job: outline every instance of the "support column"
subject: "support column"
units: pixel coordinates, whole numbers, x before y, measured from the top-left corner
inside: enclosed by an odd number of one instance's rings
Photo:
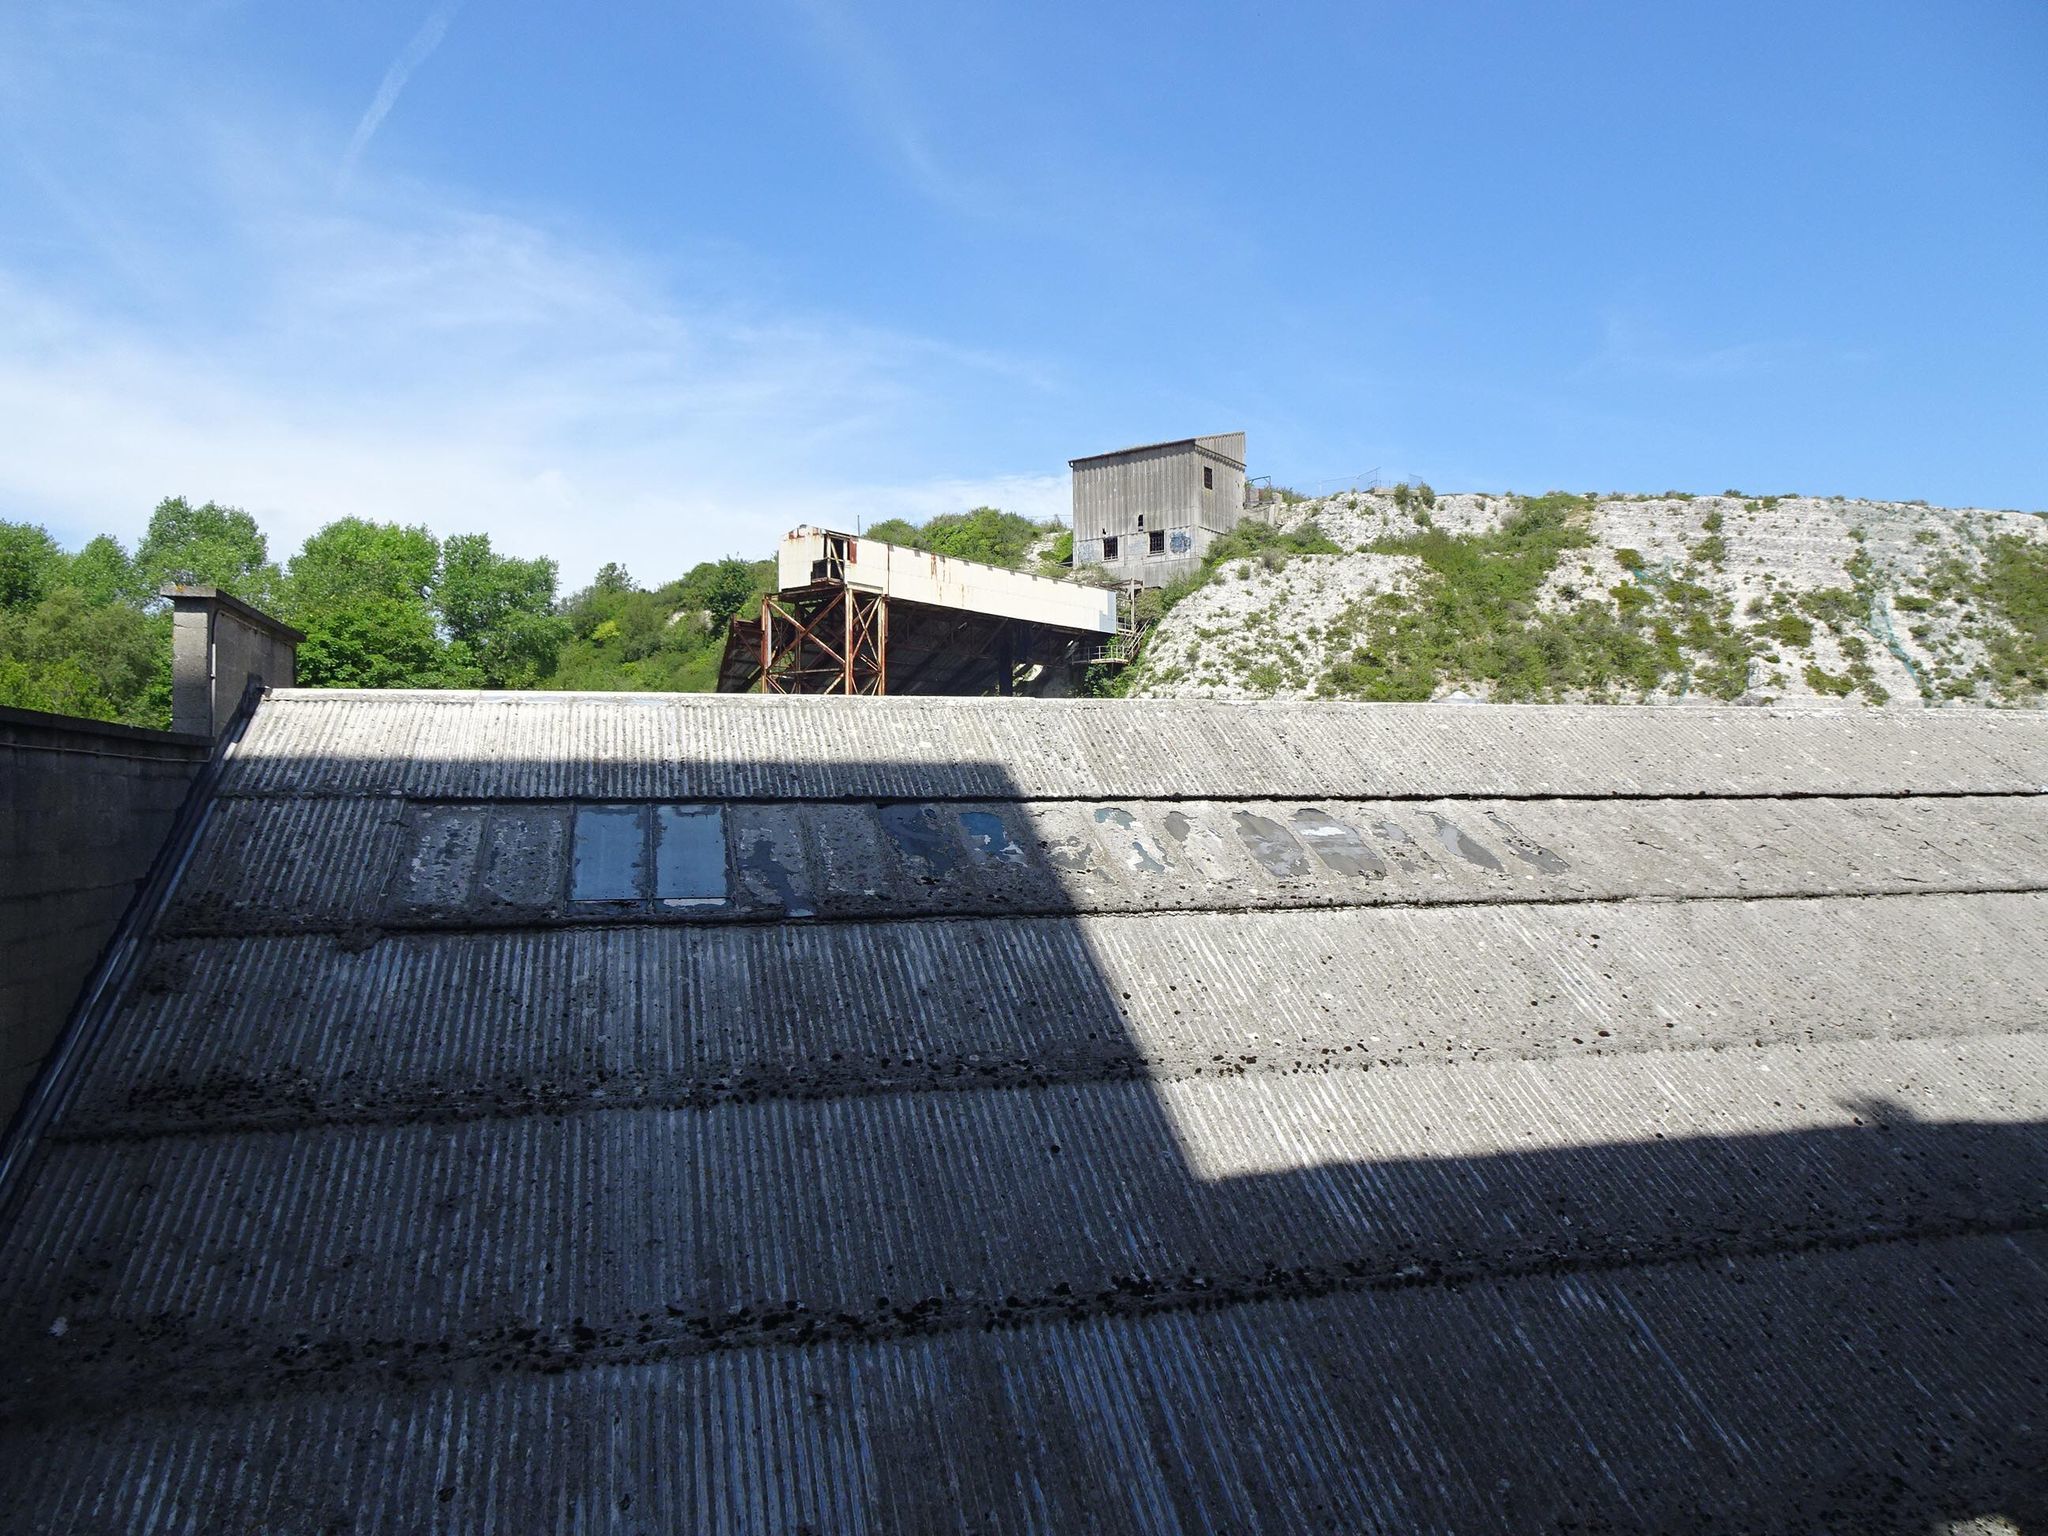
[[[888,673],[887,669],[890,601],[885,592],[877,598],[877,632],[876,695],[888,694]]]
[[[856,662],[859,635],[857,623],[858,596],[852,589],[848,588],[845,593],[843,620],[842,671],[839,691],[847,697],[857,693]]]

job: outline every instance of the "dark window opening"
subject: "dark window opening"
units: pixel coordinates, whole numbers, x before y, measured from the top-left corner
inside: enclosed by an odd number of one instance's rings
[[[1137,514],[1136,525],[1139,529],[1145,528],[1145,519],[1144,514]]]
[[[1149,554],[1164,554],[1166,546],[1166,536],[1163,529],[1149,532]]]
[[[1213,467],[1206,465],[1203,469],[1203,486],[1205,490],[1213,490]]]
[[[825,537],[824,558],[813,562],[811,578],[814,583],[829,580],[843,581],[845,577],[845,566],[857,557],[857,543],[848,536],[828,533]]]
[[[615,804],[578,806],[574,817],[570,893],[572,903],[645,911],[648,903],[671,909],[724,907],[729,898],[722,808],[714,805],[676,805]]]
[[[1114,536],[1108,536],[1103,539],[1103,557],[1105,561],[1112,561],[1118,559],[1118,538]]]

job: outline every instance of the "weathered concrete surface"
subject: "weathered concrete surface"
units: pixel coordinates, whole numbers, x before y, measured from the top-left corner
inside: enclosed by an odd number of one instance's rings
[[[636,924],[478,932],[191,939],[161,943],[134,1004],[134,1023],[83,1086],[72,1124],[106,1135],[516,1113],[608,1100],[662,1106],[1082,1082],[1377,1070],[1438,1062],[1587,1056],[2027,1032],[2048,1027],[2035,967],[2017,963],[2048,926],[2048,894],[1498,906],[1014,919],[1000,927],[960,919],[693,928]],[[763,1029],[763,1020],[801,1021],[798,1034]]]
[[[164,586],[161,595],[171,601],[173,612],[173,725],[178,731],[218,737],[234,715],[250,683],[283,688],[295,684],[296,647],[306,638],[301,632],[212,586]]]
[[[181,935],[347,929],[463,928],[574,920],[631,911],[651,921],[696,923],[787,918],[1255,910],[1288,907],[1735,898],[2019,889],[2048,880],[2048,794],[1911,798],[1334,801],[902,802],[683,804],[713,820],[733,874],[720,900],[680,905],[577,901],[571,876],[576,809],[562,804],[450,805],[385,797],[227,798],[210,825],[164,931]]]
[[[19,710],[0,709],[0,785],[5,785],[6,846],[0,864],[0,1124],[12,1115],[156,853],[209,749],[203,739]]]
[[[14,1507],[65,1515],[68,1529],[230,1529],[260,1509],[266,1529],[306,1530],[655,1529],[751,1532],[1069,1531],[2027,1530],[2023,1517],[1950,1524],[1950,1510],[2038,1509],[2037,1361],[1982,1333],[1895,1325],[1900,1317],[1954,1318],[1974,1298],[2030,1295],[2048,1246],[2031,1233],[1772,1251],[1717,1261],[1357,1290],[1273,1302],[706,1354],[638,1365],[565,1352],[550,1370],[419,1377],[381,1393],[314,1387],[264,1405],[152,1402],[111,1421],[50,1424],[18,1434]]]
[[[2032,792],[2048,789],[2048,722],[2038,714],[1881,712],[1699,707],[1685,710],[1503,705],[1480,711],[1439,706],[904,698],[878,710],[863,699],[304,690],[284,694],[252,724],[228,773],[231,794],[298,798],[336,793],[486,800],[642,798],[688,800],[1301,798],[1885,795]]]
[[[766,708],[751,701],[315,699],[268,701],[147,966],[38,1149],[0,1230],[0,1455],[25,1472],[0,1488],[8,1528],[995,1530],[1921,1529],[2048,1516],[2040,1405],[2048,1352],[2048,956],[2042,946],[2048,722],[1670,713],[1628,738],[1576,711],[1023,707]]]

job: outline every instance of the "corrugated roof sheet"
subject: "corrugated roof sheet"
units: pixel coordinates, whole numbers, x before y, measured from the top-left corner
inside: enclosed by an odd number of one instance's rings
[[[1987,714],[368,694],[278,693],[255,714],[133,991],[82,1062],[8,1207],[0,1257],[2,1519],[25,1529],[1193,1530],[1873,1527],[2043,1515],[2041,1382],[2048,1355],[2047,947],[2048,719]]]

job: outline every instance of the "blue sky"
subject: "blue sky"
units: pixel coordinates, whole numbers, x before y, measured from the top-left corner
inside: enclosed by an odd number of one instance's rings
[[[788,525],[999,504],[1042,515],[1067,505],[1066,459],[1136,441],[1244,428],[1254,472],[1305,488],[1375,469],[1448,488],[1803,491],[2038,509],[2048,498],[2048,4],[2015,3],[975,6],[780,0],[737,6],[414,0],[12,0],[0,8],[0,516],[40,519],[71,543],[104,529],[132,538],[163,494],[232,500],[260,514],[280,552],[345,512],[491,532],[506,549],[556,556],[571,583],[613,558],[653,581],[722,552],[765,553]]]

